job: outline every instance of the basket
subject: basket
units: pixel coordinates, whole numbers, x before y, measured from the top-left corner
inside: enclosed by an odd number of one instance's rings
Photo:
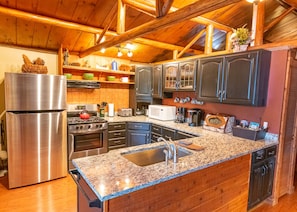
[[[23,64],[22,67],[22,72],[27,73],[33,73],[44,74],[48,73],[47,66],[42,65],[30,64]]]
[[[266,131],[262,129],[255,130],[253,129],[239,127],[234,126],[232,129],[233,136],[235,136],[252,140],[257,140],[264,139],[266,134]]]

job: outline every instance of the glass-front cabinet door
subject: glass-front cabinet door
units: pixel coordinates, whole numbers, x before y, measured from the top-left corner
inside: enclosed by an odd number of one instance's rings
[[[168,64],[164,64],[164,91],[172,91],[177,89],[178,75],[178,63],[166,63]]]
[[[163,68],[164,74],[164,91],[173,91],[177,90],[182,91],[193,91],[195,90],[196,80],[196,61],[194,60],[190,60],[192,61],[188,61],[176,63],[170,63],[164,64]]]
[[[178,89],[181,90],[195,90],[196,80],[196,61],[187,61],[185,62],[180,62],[179,65],[179,76]]]

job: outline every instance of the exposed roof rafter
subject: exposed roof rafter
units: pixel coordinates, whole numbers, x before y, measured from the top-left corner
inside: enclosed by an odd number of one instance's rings
[[[168,27],[181,22],[198,16],[206,13],[234,3],[240,2],[242,0],[205,0],[201,1],[195,2],[165,16],[151,21],[140,26],[134,28],[125,32],[120,35],[116,36],[109,40],[100,44],[94,46],[86,50],[82,51],[79,55],[80,57],[84,57],[98,51],[102,48],[108,48],[127,41],[132,40],[136,38],[155,31],[161,29]]]

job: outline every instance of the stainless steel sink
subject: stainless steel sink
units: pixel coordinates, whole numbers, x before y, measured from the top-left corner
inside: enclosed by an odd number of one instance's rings
[[[138,150],[134,152],[132,152],[122,153],[123,158],[124,157],[135,164],[139,166],[145,166],[165,161],[165,155],[163,151],[166,147],[164,146],[158,146],[160,147],[149,149]],[[178,158],[186,156],[192,154],[191,152],[179,147],[177,147],[178,151]]]

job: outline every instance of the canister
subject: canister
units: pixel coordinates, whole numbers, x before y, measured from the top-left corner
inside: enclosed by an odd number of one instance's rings
[[[114,59],[111,64],[112,68],[112,70],[118,70],[117,63]]]

